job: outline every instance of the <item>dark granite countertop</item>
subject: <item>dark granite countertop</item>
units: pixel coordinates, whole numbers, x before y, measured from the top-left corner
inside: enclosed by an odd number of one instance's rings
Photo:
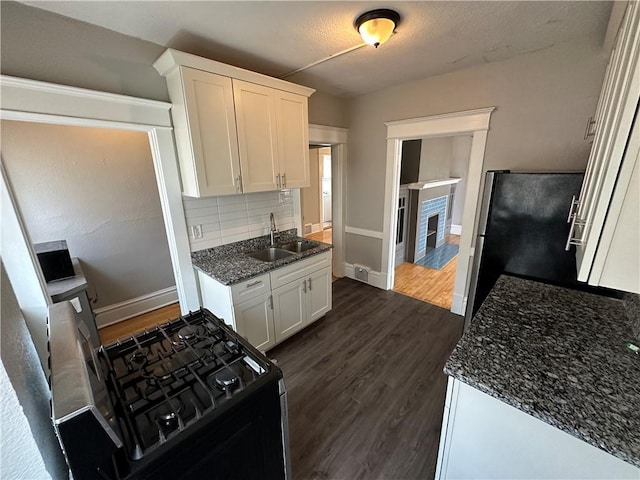
[[[640,468],[640,356],[626,348],[626,343],[634,341],[632,321],[627,317],[623,301],[502,275],[481,307],[468,330],[455,348],[445,367],[445,373],[621,459]]]
[[[232,285],[283,266],[332,249],[332,245],[321,242],[313,241],[319,246],[272,262],[264,262],[251,257],[246,254],[262,249],[269,245],[269,235],[259,237],[195,252],[191,254],[192,265],[199,270],[225,285]],[[308,241],[308,240],[297,236],[297,229],[293,229],[277,233],[277,244],[283,244],[297,240]]]

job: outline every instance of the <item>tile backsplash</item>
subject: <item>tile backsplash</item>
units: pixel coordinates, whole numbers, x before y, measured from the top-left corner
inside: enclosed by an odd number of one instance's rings
[[[248,194],[199,198],[183,197],[183,201],[191,250],[192,252],[268,234],[270,229],[269,220],[269,213],[274,212],[276,226],[279,231],[295,228],[295,224],[292,192],[288,190],[283,191],[265,192]],[[194,239],[192,227],[201,225],[202,238]]]

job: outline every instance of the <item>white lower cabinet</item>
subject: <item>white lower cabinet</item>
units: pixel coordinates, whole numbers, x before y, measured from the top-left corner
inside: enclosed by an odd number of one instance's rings
[[[332,281],[331,267],[327,267],[315,272],[309,276],[307,283],[307,291],[309,321],[314,321],[323,316],[332,309],[332,291],[331,287]]]
[[[233,307],[236,326],[236,330],[254,346],[261,351],[265,351],[274,346],[276,342],[274,330],[272,302],[271,295],[258,297],[239,304]]]
[[[273,290],[274,319],[276,342],[281,341],[305,327],[312,322],[325,315],[331,308],[331,267],[327,267]]]
[[[200,271],[197,271],[200,287],[202,305],[223,320],[260,351],[264,352],[326,314],[332,307],[331,282],[331,251],[318,254],[231,286],[226,286]]]
[[[464,383],[450,377],[445,404],[437,465],[435,478],[440,480],[449,479],[538,479],[615,480],[640,478],[640,469],[507,404]]]
[[[305,326],[307,314],[306,295],[306,291],[303,290],[306,280],[298,280],[273,290],[274,318],[275,334],[277,343],[281,341],[300,330]]]

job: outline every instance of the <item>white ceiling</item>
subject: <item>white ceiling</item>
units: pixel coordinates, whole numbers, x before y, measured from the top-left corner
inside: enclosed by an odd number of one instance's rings
[[[286,79],[339,96],[349,97],[401,83],[483,63],[503,60],[518,55],[551,47],[555,44],[568,41],[582,42],[591,46],[602,44],[611,10],[612,2],[578,1],[570,2],[548,1],[495,2],[485,1],[408,2],[276,1],[23,1],[23,3],[159,44],[277,77],[362,43],[352,23],[359,14],[374,8],[394,8],[403,17],[396,34],[377,50],[368,46],[330,60]]]

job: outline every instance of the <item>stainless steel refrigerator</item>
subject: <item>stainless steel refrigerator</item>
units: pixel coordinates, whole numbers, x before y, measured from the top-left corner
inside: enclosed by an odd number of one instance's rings
[[[572,196],[579,196],[583,173],[519,173],[502,170],[486,172],[486,176],[468,298],[465,319],[466,328],[500,275],[504,273],[575,289],[606,293],[604,289],[596,289],[577,281],[575,255],[575,247],[565,250],[569,228],[567,218]]]

